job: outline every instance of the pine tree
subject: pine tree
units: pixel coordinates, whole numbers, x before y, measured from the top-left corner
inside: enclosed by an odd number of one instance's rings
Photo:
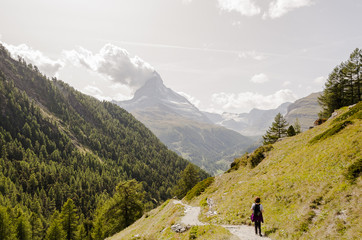
[[[135,221],[142,216],[143,212],[143,205],[145,193],[143,190],[142,184],[133,179],[128,181],[122,181],[118,184],[116,188],[116,192],[113,197],[106,202],[100,212],[96,219],[95,227],[93,235],[96,235],[96,238],[103,237],[107,237],[116,233],[120,231],[130,225]]]
[[[72,199],[68,199],[66,203],[63,206],[61,211],[60,218],[63,228],[66,233],[66,239],[68,240],[72,240],[76,239],[76,235],[78,223],[78,218],[76,209],[74,203]]]
[[[52,220],[50,225],[46,233],[46,240],[65,240],[66,238],[66,234],[64,230],[63,229],[59,216],[59,213],[56,209],[52,216]]]
[[[294,125],[290,125],[288,129],[287,130],[287,134],[290,138],[290,136],[295,136],[296,134],[296,132],[293,126]]]
[[[298,118],[296,118],[294,125],[294,129],[296,134],[300,134],[301,132],[301,126]]]
[[[37,214],[33,213],[32,213],[29,220],[30,222],[32,235],[31,233],[31,240],[38,240],[42,239],[43,231],[43,225],[40,218],[39,218]]]
[[[8,240],[12,239],[11,235],[12,235],[10,220],[10,218],[5,208],[1,206],[0,207],[0,239],[3,240]]]
[[[92,233],[92,236],[94,240],[103,240],[104,238],[103,228],[102,226],[103,224],[101,223],[105,220],[102,220],[102,216],[98,216],[100,217],[97,217],[95,221],[94,226]]]
[[[325,118],[329,117],[334,110],[346,106],[354,104],[361,101],[362,70],[362,50],[357,48],[351,53],[350,57],[346,62],[342,62],[340,65],[336,66],[330,74],[325,84],[325,89],[324,87],[323,94],[317,99],[322,107],[322,111],[319,113],[320,118]]]
[[[283,137],[287,136],[287,131],[286,126],[287,128],[288,124],[284,117],[283,117],[281,113],[279,113],[275,116],[274,121],[267,131],[265,135],[263,137],[263,144],[265,145],[274,143],[279,139]]]
[[[30,224],[28,220],[24,214],[21,214],[18,218],[16,222],[16,231],[15,229],[16,236],[18,240],[30,240],[31,236],[31,228]]]
[[[189,163],[186,167],[181,173],[181,177],[176,186],[174,190],[174,194],[180,199],[184,197],[190,189],[191,190],[200,180],[200,178],[198,172],[196,168],[193,164]]]
[[[84,226],[84,224],[81,224],[77,233],[77,239],[80,240],[86,240],[87,238],[87,234],[86,230]]]

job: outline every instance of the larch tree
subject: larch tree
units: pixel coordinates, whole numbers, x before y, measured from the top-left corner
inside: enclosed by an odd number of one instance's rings
[[[301,125],[298,118],[296,118],[294,125],[294,129],[296,134],[302,133],[301,132]]]
[[[122,181],[117,185],[115,194],[112,198],[106,201],[97,216],[95,220],[95,226],[93,232],[93,236],[97,239],[100,237],[107,237],[112,235],[120,231],[130,225],[142,216],[144,208],[143,205],[144,203],[145,193],[143,189],[142,183],[140,183],[134,179],[126,181]]]
[[[200,177],[195,165],[194,165],[190,163],[186,167],[181,173],[181,177],[178,182],[176,186],[175,185],[174,193],[179,199],[183,198],[187,193],[190,190],[200,181]]]
[[[287,128],[288,124],[286,120],[281,113],[279,113],[275,116],[274,121],[267,131],[265,135],[263,137],[263,143],[264,145],[276,143],[275,142],[279,139],[287,136]]]
[[[76,209],[74,203],[72,199],[68,199],[66,203],[63,205],[60,216],[61,222],[64,230],[66,234],[66,239],[68,240],[72,240],[76,239],[77,234],[78,222],[78,217]]]
[[[21,213],[16,222],[16,229],[15,227],[16,238],[19,240],[30,240],[31,238],[31,227],[29,222],[26,216],[22,213]]]
[[[7,212],[5,207],[0,206],[0,239],[4,240],[8,240],[12,239],[12,231],[11,225],[10,218]]]
[[[348,60],[335,67],[331,73],[330,73],[325,85],[322,95],[317,99],[322,107],[322,111],[318,114],[322,118],[327,118],[332,114],[334,110],[338,109],[344,106],[352,105],[361,101],[362,70],[362,50],[357,48],[351,53],[351,54]]]
[[[56,209],[54,213],[53,213],[51,222],[49,227],[46,232],[46,240],[64,240],[66,239],[66,235],[65,231],[64,231],[60,220],[59,213]]]

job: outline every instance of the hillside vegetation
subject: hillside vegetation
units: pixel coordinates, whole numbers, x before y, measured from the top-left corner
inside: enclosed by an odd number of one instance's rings
[[[187,196],[189,204],[202,207],[200,221],[210,224],[215,234],[221,234],[222,230],[217,224],[251,224],[250,217],[250,208],[256,195],[260,197],[265,210],[264,217],[265,222],[262,226],[262,231],[273,239],[359,239],[362,234],[362,209],[360,201],[362,193],[362,181],[361,177],[362,161],[362,102],[358,102],[357,106],[340,108],[336,117],[329,119],[326,123],[293,137],[283,139],[269,147],[258,149],[258,153],[236,159],[230,172],[215,177],[213,181],[209,180],[195,186]],[[184,234],[170,233],[170,225],[177,222],[179,217],[183,214],[178,205],[174,205],[170,203],[154,211],[114,237],[124,236],[122,239],[133,239],[137,234],[138,239],[167,239],[167,233],[177,239],[194,239],[190,230]],[[212,210],[217,212],[216,216],[209,213],[210,207],[207,202],[213,201]],[[230,236],[224,235],[219,239],[230,239]]]
[[[97,207],[112,196],[119,182],[134,179],[138,181],[145,192],[145,206],[150,209],[171,196],[171,191],[179,178],[181,172],[189,163],[170,150],[158,140],[156,136],[130,114],[116,105],[108,102],[102,102],[81,93],[59,80],[55,79],[50,80],[40,73],[37,68],[21,59],[17,61],[11,58],[9,53],[0,44],[0,235],[0,239],[13,239],[14,235],[20,234],[19,227],[24,226],[24,234],[33,234],[32,239],[43,239],[49,226],[50,220],[56,219],[56,211],[62,211],[60,217],[64,215],[65,204],[71,208],[77,216],[72,220],[72,224],[83,229],[83,236],[89,237],[93,227],[93,220]],[[197,168],[201,179],[207,177],[207,173]]]
[[[132,113],[158,136],[161,141],[174,151],[184,158],[189,160],[193,163],[212,174],[212,175],[219,174],[227,170],[233,159],[243,153],[254,149],[252,145],[253,140],[242,135],[232,130],[219,126],[208,123],[194,121],[176,114],[166,113],[157,109],[141,110]]]

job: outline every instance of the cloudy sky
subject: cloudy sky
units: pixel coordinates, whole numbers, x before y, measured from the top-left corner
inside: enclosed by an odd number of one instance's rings
[[[255,107],[263,109],[274,108],[286,101],[292,101],[323,89],[325,79],[335,66],[346,60],[354,49],[362,47],[362,33],[360,25],[362,21],[362,1],[358,0],[97,0],[63,0],[59,1],[39,0],[0,0],[0,40],[15,56],[20,55],[28,61],[35,64],[49,76],[55,76],[83,92],[101,99],[112,100],[122,100],[131,98],[133,94],[155,70],[160,74],[166,86],[182,94],[202,110],[221,112],[246,112]]]

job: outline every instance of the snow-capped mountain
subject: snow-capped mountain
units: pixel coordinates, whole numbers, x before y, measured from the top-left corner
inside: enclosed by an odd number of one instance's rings
[[[134,96],[131,100],[118,102],[116,103],[127,110],[127,111],[132,112],[153,108],[158,108],[165,112],[170,113],[177,114],[188,119],[200,122],[212,123],[208,118],[184,97],[170,89],[165,86],[160,76],[157,72],[154,72],[153,77],[148,80],[141,88],[136,91]]]

